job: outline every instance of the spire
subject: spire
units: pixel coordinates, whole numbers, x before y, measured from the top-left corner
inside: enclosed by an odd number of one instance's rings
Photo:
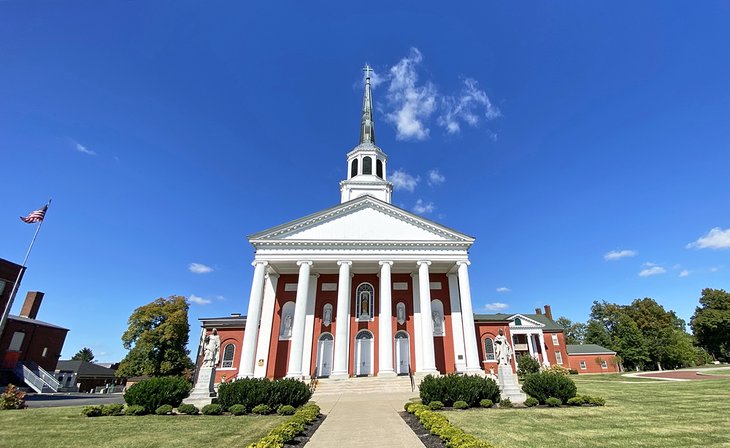
[[[372,100],[371,91],[370,74],[373,70],[367,63],[363,70],[365,73],[365,88],[363,100],[360,138],[360,144],[367,143],[375,143],[374,127],[372,109]]]

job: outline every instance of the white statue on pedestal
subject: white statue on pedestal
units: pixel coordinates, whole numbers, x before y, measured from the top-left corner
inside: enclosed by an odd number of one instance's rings
[[[211,335],[206,336],[205,341],[204,350],[203,367],[216,367],[218,363],[219,359],[220,345],[220,338],[217,333],[218,333],[216,328],[213,328]]]
[[[496,348],[496,357],[498,364],[503,365],[509,365],[510,363],[512,353],[512,349],[507,338],[504,335],[503,331],[500,329],[497,336],[494,341]]]

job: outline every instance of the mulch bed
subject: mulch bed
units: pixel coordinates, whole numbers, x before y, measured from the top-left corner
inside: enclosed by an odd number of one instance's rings
[[[417,417],[404,411],[398,413],[405,422],[413,431],[425,446],[427,448],[444,448],[446,445],[439,437],[432,434],[424,428]]]
[[[324,414],[320,414],[311,424],[306,427],[304,434],[300,434],[295,438],[293,443],[291,442],[287,444],[288,447],[297,448],[302,448],[308,443],[310,439],[317,429],[322,423],[326,417]]]

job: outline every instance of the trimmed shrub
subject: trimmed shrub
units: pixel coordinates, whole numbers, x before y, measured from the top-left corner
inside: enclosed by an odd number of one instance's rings
[[[168,415],[172,413],[173,407],[170,405],[164,404],[166,405],[162,405],[155,410],[155,414],[160,415]]]
[[[548,397],[554,397],[559,399],[563,402],[567,402],[570,398],[576,397],[577,388],[572,379],[567,376],[546,372],[528,375],[524,380],[522,387],[523,392],[537,399],[540,404],[545,404]]]
[[[416,404],[411,404],[408,408],[408,412],[414,414],[425,428],[445,442],[447,447],[456,448],[495,448],[492,444],[479,439],[472,435],[464,433],[461,429],[451,424],[445,415],[431,410],[426,405]]]
[[[562,401],[558,398],[552,397],[550,397],[546,399],[545,403],[550,407],[559,407],[562,405]]]
[[[280,415],[293,415],[296,411],[296,410],[293,406],[289,405],[281,405],[277,410],[277,414]]]
[[[184,404],[179,405],[177,409],[178,412],[182,414],[193,415],[198,415],[199,413],[199,409],[195,406],[191,404],[187,404],[183,403]]]
[[[585,400],[586,398],[588,402],[587,404],[591,406],[604,406],[605,404],[605,399],[601,397],[595,396],[584,396]]]
[[[138,405],[128,405],[125,409],[125,415],[136,416],[144,415],[148,413],[145,408],[145,407]]]
[[[583,396],[577,395],[577,396],[570,398],[566,403],[567,405],[574,406],[581,406],[586,403],[585,402]]]
[[[571,369],[573,368],[569,369],[568,370],[569,374],[572,375],[577,375],[579,372],[575,369]]]
[[[260,404],[255,406],[252,408],[252,413],[262,415],[266,415],[271,413],[271,409],[268,405],[264,404]]]
[[[141,381],[128,388],[124,395],[125,402],[129,405],[137,405],[142,406],[150,413],[165,404],[177,407],[181,404],[182,400],[189,395],[191,388],[191,384],[185,379],[181,377],[156,377]]]
[[[264,404],[273,409],[278,409],[279,406],[286,405],[297,407],[304,405],[311,397],[311,392],[304,382],[293,379],[279,379],[271,381],[265,378],[242,378],[237,380],[221,384],[218,390],[218,403],[228,408],[236,404],[240,404],[246,407],[247,412],[251,412],[255,405]]]
[[[491,408],[494,404],[492,400],[488,399],[483,399],[479,401],[479,406],[483,408]]]
[[[25,399],[26,393],[20,390],[12,384],[8,384],[4,392],[0,396],[0,410],[17,409],[22,409],[26,407]]]
[[[455,401],[465,401],[472,407],[476,407],[482,399],[489,399],[495,402],[499,402],[499,389],[495,381],[478,375],[462,375],[450,374],[445,376],[435,377],[428,374],[419,385],[420,397],[423,403],[429,403],[433,401],[440,401],[446,406],[452,406]]]
[[[518,363],[518,368],[517,373],[518,377],[522,378],[530,374],[536,373],[540,372],[540,365],[539,361],[531,356],[521,356]]]
[[[236,404],[227,409],[232,414],[238,416],[246,414],[246,410],[244,405]]]
[[[320,408],[314,404],[307,404],[299,410],[290,418],[285,422],[276,426],[269,434],[256,442],[249,445],[248,448],[281,448],[293,440],[296,436],[304,431],[307,425],[313,421],[319,416]]]
[[[573,406],[605,406],[605,399],[601,397],[596,396],[580,395],[576,395],[575,397],[571,398],[567,401],[567,404]]]
[[[506,399],[501,400],[499,404],[500,407],[503,408],[511,408],[514,406],[509,398],[504,398]]]
[[[428,407],[432,410],[442,410],[445,404],[440,401],[431,401],[428,405]]]
[[[219,404],[209,404],[204,406],[201,410],[201,413],[205,415],[220,415],[223,413],[223,409],[221,405]]]
[[[100,406],[85,406],[82,410],[82,415],[84,415],[88,417],[97,417],[102,415],[102,407]]]
[[[101,411],[102,415],[107,416],[119,416],[124,414],[124,404],[107,404],[101,406]]]
[[[570,370],[562,366],[557,364],[554,364],[544,370],[544,372],[546,372],[564,375],[566,376],[571,374]]]
[[[454,402],[453,407],[455,409],[464,410],[462,409],[467,409],[470,407],[468,403],[460,400],[461,401],[458,401]]]
[[[524,405],[527,407],[533,407],[538,405],[539,403],[539,401],[533,397],[529,397],[524,401]]]

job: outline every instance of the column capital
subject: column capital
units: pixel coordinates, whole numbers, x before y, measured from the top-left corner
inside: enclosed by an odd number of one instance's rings
[[[307,261],[301,260],[303,261],[298,261],[296,262],[297,266],[301,266],[305,264],[309,265],[310,267],[314,264],[313,263],[312,261]]]
[[[274,272],[266,272],[265,277],[266,278],[279,278],[280,275],[278,273]]]
[[[395,263],[392,261],[379,261],[379,265],[382,266],[387,264],[388,265],[392,266]]]
[[[350,266],[352,265],[352,261],[337,261],[338,266],[346,265]]]
[[[255,260],[250,264],[255,267],[258,265],[262,265],[264,267],[268,266],[268,261],[259,260]]]
[[[468,266],[472,263],[468,260],[463,260],[455,262],[459,266],[465,265],[463,266]]]
[[[429,266],[433,263],[431,261],[425,260],[419,260],[421,261],[417,261],[417,265],[419,265],[420,266],[425,264],[425,265]]]

